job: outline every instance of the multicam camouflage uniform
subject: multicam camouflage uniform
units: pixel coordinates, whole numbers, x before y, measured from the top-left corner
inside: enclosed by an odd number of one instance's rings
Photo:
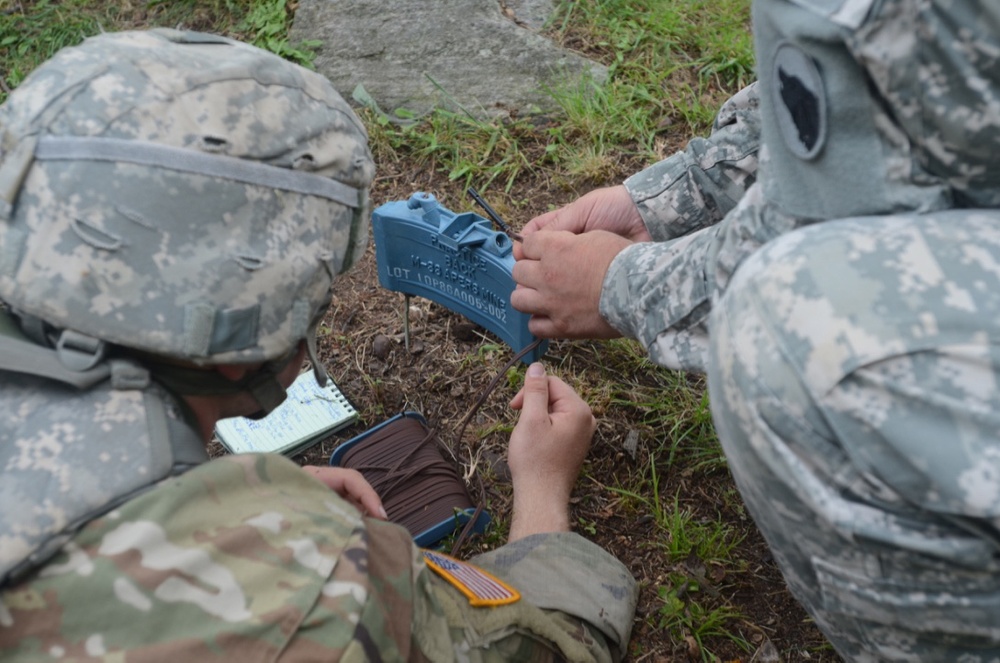
[[[860,661],[1000,661],[1000,183],[1000,11],[995,4],[934,0],[760,0],[753,5],[759,81],[726,104],[711,137],[631,178],[626,184],[657,243],[635,245],[616,258],[605,280],[600,312],[617,328],[645,342],[653,358],[666,366],[707,371],[715,419],[735,480],[792,588],[843,657]]]
[[[139,661],[267,660],[296,661],[340,660],[521,661],[612,661],[627,641],[634,604],[634,582],[622,566],[599,547],[572,533],[540,534],[520,540],[473,560],[522,592],[520,602],[496,608],[471,608],[467,599],[426,567],[405,528],[359,516],[355,509],[288,460],[272,455],[249,454],[216,459],[162,484],[88,524],[37,575],[0,592],[0,647],[4,661],[74,660]]]
[[[117,345],[203,364],[251,362],[280,365],[301,340],[310,341],[329,300],[330,280],[360,254],[367,232],[367,189],[374,173],[362,125],[325,79],[253,48],[208,35],[160,30],[102,36],[63,52],[24,81],[0,111],[0,293],[12,310],[0,312],[0,654],[4,661],[75,660],[135,661],[244,660],[615,660],[628,640],[637,587],[625,568],[602,549],[572,533],[535,534],[475,560],[522,592],[522,600],[499,608],[478,608],[428,568],[404,528],[363,518],[347,502],[281,456],[247,455],[207,461],[191,412],[175,394],[223,393],[207,371],[190,372],[118,349]],[[252,391],[265,409],[281,398],[265,382],[238,386]]]

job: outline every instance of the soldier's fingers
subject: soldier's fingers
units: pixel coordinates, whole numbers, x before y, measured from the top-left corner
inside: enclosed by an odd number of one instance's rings
[[[374,489],[360,473],[354,470],[349,470],[337,476],[342,485],[337,491],[340,495],[350,499],[356,503],[361,505],[361,509],[365,514],[382,519],[388,519],[380,498]]]
[[[514,242],[512,247],[513,255],[515,261],[520,261],[524,259],[523,248],[523,240],[520,242]]]
[[[360,505],[363,511],[369,515],[383,519],[387,519],[386,513],[378,495],[360,472],[350,469],[334,467],[304,466],[303,471],[317,478],[340,496]]]
[[[363,483],[357,484],[352,483],[347,489],[352,498],[356,501],[361,504],[362,510],[366,515],[388,521],[388,517],[380,498],[371,485],[362,479]]]
[[[577,410],[590,412],[590,407],[577,392],[564,381],[556,376],[550,376],[548,382],[550,403],[552,411],[564,411]]]
[[[545,252],[547,247],[554,241],[559,239],[557,235],[562,233],[556,233],[555,232],[537,232],[523,237],[522,246],[522,253],[525,259],[536,260],[540,260]]]
[[[548,424],[549,404],[549,385],[543,364],[539,362],[533,362],[526,371],[524,385],[521,391],[522,407],[522,418],[536,425]]]
[[[561,338],[566,337],[568,330],[565,325],[559,325],[552,319],[546,315],[535,314],[529,319],[528,326],[530,332],[535,336],[542,338]]]
[[[516,262],[512,269],[512,277],[517,285],[533,288],[537,288],[541,283],[541,264],[536,260],[526,258]]]
[[[538,315],[543,315],[547,313],[544,296],[535,289],[528,287],[523,287],[514,290],[510,296],[511,305],[514,309],[523,313]]]
[[[525,236],[543,229],[555,220],[561,210],[553,210],[537,216],[533,218],[522,228],[521,232],[522,236]]]
[[[519,410],[523,408],[524,395],[524,391],[523,387],[518,392],[511,400],[509,404],[510,407],[515,410]]]

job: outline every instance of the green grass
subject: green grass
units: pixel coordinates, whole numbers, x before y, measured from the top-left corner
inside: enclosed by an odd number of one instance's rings
[[[732,631],[732,622],[741,616],[738,612],[724,605],[720,607],[708,608],[701,602],[691,598],[702,593],[702,586],[698,580],[682,573],[670,573],[667,584],[658,588],[657,594],[661,602],[657,612],[658,627],[669,631],[673,637],[679,641],[684,641],[691,638],[698,647],[688,649],[703,661],[719,660],[707,646],[710,638],[722,638],[730,641],[746,652],[753,652],[753,647],[746,640]]]
[[[555,19],[556,33],[563,42],[605,62],[611,72],[608,85],[592,90],[577,87],[553,92],[568,117],[560,129],[568,161],[574,161],[572,153],[597,147],[611,160],[616,150],[632,151],[647,158],[656,156],[656,138],[673,127],[683,127],[686,132],[702,132],[713,119],[723,92],[746,85],[752,78],[753,58],[747,0],[722,0],[713,3],[702,0],[606,0],[594,2],[563,2]]]
[[[287,0],[157,0],[110,2],[103,0],[1,0],[0,5],[0,104],[6,97],[8,92],[17,87],[28,73],[63,47],[74,45],[102,31],[113,31],[145,27],[172,27],[225,34],[257,45],[305,66],[311,66],[315,43],[290,44],[287,37],[292,15],[287,9]]]
[[[714,78],[721,84],[738,87],[747,84],[753,78],[753,56],[749,25],[749,4],[744,0],[685,0],[600,0],[586,3],[563,2],[556,20],[562,34],[575,34],[585,45],[612,52],[614,65],[628,80],[637,81],[660,77],[660,82],[679,69],[692,69],[702,80]]]
[[[84,2],[52,3],[43,1],[37,3],[31,15],[23,14],[12,10],[11,13],[0,12],[0,76],[3,84],[0,88],[0,101],[6,98],[7,91],[17,87],[31,70],[63,47],[77,44],[85,38],[100,31],[101,19],[107,17],[103,12],[93,11]]]
[[[256,46],[270,51],[286,59],[312,69],[315,49],[322,44],[318,40],[309,40],[293,44],[288,41],[288,33],[293,15],[288,10],[286,0],[256,0],[251,2],[249,12],[236,28],[237,32],[245,33],[245,39]]]
[[[705,661],[719,660],[714,653],[723,641],[745,652],[754,650],[743,637],[745,617],[718,589],[730,578],[736,578],[748,571],[737,550],[744,538],[746,518],[738,497],[732,490],[713,491],[707,500],[691,488],[703,484],[715,487],[726,484],[726,462],[714,430],[702,380],[654,366],[636,342],[622,339],[582,348],[592,360],[593,365],[576,356],[568,369],[587,378],[584,396],[600,416],[616,421],[632,421],[640,440],[634,463],[622,463],[614,472],[614,482],[603,489],[618,498],[616,509],[624,518],[653,528],[639,545],[661,557],[668,571],[654,590],[658,600],[655,610],[644,617],[651,628],[668,632],[674,643],[695,642],[698,658]],[[578,531],[587,532],[587,522],[578,522]]]
[[[508,192],[520,174],[533,168],[532,158],[522,149],[521,137],[529,130],[523,123],[479,120],[470,113],[438,109],[419,122],[406,125],[396,125],[381,118],[376,125],[376,140],[385,141],[394,152],[398,150],[410,157],[434,163],[448,174],[449,179],[459,181],[465,186],[475,183],[479,189],[484,191],[498,180]]]
[[[703,0],[607,0],[595,2],[562,2],[549,32],[558,40],[607,65],[610,79],[602,86],[590,80],[570,81],[563,87],[547,90],[562,110],[541,133],[523,118],[475,119],[472,114],[439,109],[422,118],[414,118],[403,109],[392,109],[368,115],[374,145],[379,156],[416,158],[466,184],[474,183],[482,191],[498,183],[508,195],[522,174],[537,175],[540,169],[562,181],[606,182],[618,175],[622,161],[632,159],[649,162],[661,157],[661,143],[672,143],[672,135],[703,132],[709,126],[722,100],[753,78],[753,51],[749,32],[749,0],[721,0],[709,3]]]

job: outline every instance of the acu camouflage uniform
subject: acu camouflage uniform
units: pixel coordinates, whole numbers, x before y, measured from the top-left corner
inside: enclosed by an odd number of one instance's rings
[[[859,661],[1000,661],[1000,226],[1000,11],[996,4],[937,0],[759,0],[753,10],[759,80],[724,105],[711,136],[625,182],[656,243],[634,244],[616,258],[605,279],[600,313],[618,329],[644,342],[654,360],[668,367],[707,371],[715,421],[734,476],[790,587],[843,657]]]
[[[0,658],[6,661],[73,660],[137,661],[242,660],[616,660],[627,642],[636,598],[636,584],[617,559],[573,533],[530,536],[475,560],[522,592],[522,601],[499,608],[477,608],[426,566],[407,532],[396,525],[364,519],[349,504],[282,456],[250,455],[208,460],[192,414],[174,393],[219,393],[220,386],[121,351],[119,346],[203,364],[258,362],[279,366],[301,339],[310,340],[328,302],[331,279],[361,254],[367,235],[367,189],[374,173],[362,125],[325,79],[257,49],[209,35],[159,30],[99,36],[60,54],[26,80],[0,111],[0,294],[16,315],[0,310]],[[264,385],[239,384],[240,389],[262,388],[261,403],[277,397]]]

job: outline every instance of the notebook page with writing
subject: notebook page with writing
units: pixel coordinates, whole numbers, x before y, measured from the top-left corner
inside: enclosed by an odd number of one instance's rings
[[[216,435],[222,445],[233,453],[265,452],[292,455],[319,441],[325,435],[345,427],[357,420],[359,414],[329,378],[326,387],[319,387],[310,371],[299,375],[288,390],[288,397],[282,404],[266,417],[260,420],[238,417],[221,420],[216,425]]]

